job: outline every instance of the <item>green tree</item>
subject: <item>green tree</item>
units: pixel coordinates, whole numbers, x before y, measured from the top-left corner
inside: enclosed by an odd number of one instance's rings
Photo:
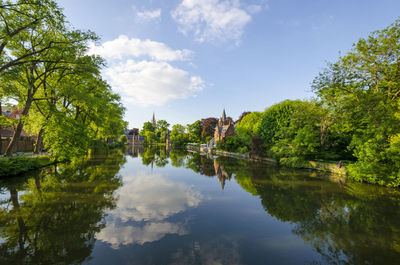
[[[188,140],[187,134],[186,133],[186,129],[183,125],[177,124],[172,127],[171,135],[171,139],[173,146],[178,147],[182,147],[187,144]]]
[[[254,135],[255,137],[259,129],[262,119],[262,113],[258,112],[252,112],[250,113],[246,112],[247,114],[242,118],[240,120],[236,125],[235,127],[235,131],[237,135],[242,141],[246,146],[250,148],[251,144],[251,140]]]
[[[193,124],[188,124],[187,127],[188,135],[190,143],[191,142],[200,142],[201,140],[202,128],[202,124],[200,120],[196,120]]]
[[[170,125],[166,120],[158,120],[156,126],[155,130],[158,140],[158,142],[163,143],[165,143],[168,135],[168,129]]]
[[[145,138],[146,143],[150,144],[153,142],[157,141],[157,137],[155,132],[156,128],[155,129],[151,122],[145,122],[141,131],[140,130],[140,134],[144,136]]]
[[[382,30],[374,32],[365,39],[360,39],[349,53],[339,58],[337,62],[329,64],[326,70],[321,73],[313,82],[313,89],[327,107],[333,112],[334,122],[339,133],[351,135],[348,148],[352,151],[357,160],[354,164],[349,166],[349,176],[355,180],[366,181],[383,185],[400,186],[398,147],[396,135],[400,134],[400,123],[396,115],[399,111],[400,81],[400,44],[399,40],[400,32],[400,19],[393,24]]]

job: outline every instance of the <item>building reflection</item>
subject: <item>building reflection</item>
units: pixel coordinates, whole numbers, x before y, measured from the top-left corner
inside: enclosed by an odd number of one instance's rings
[[[226,180],[230,181],[232,177],[232,173],[229,173],[222,164],[218,163],[217,159],[214,159],[214,166],[215,174],[217,175],[218,179],[221,184],[221,187],[223,191],[225,186]]]
[[[145,146],[141,145],[128,144],[126,150],[126,154],[130,156],[135,158],[139,156],[139,154],[144,152],[144,147]]]

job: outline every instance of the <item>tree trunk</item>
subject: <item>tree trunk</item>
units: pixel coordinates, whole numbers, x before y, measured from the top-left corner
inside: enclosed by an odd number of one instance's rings
[[[34,152],[35,154],[39,154],[42,150],[43,144],[43,139],[42,135],[44,131],[43,127],[39,132],[35,145]]]
[[[20,205],[18,199],[18,191],[14,188],[10,188],[10,200],[13,206],[14,211],[17,212],[17,219],[19,230],[18,241],[20,249],[22,253],[25,253],[25,244],[27,236],[27,230],[23,219],[21,216],[20,209]]]
[[[1,131],[2,127],[0,124],[0,152],[1,154],[2,144],[2,138]],[[0,116],[4,115],[2,113],[2,103],[0,100]]]
[[[5,156],[9,157],[12,156],[13,152],[14,149],[20,138],[22,131],[23,127],[23,123],[22,118],[23,117],[27,116],[28,113],[32,103],[33,97],[32,93],[29,90],[28,92],[28,97],[23,111],[21,116],[22,116],[18,123],[17,127],[14,132],[13,136],[6,150],[5,155]]]

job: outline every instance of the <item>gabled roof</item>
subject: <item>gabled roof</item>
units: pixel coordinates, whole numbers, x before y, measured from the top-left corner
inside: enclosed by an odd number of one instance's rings
[[[229,125],[217,126],[218,132],[221,136],[223,134],[226,133],[230,126],[234,126],[231,124],[227,124]]]

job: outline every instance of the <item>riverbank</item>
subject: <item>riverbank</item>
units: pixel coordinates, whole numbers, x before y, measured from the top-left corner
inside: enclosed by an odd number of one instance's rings
[[[51,159],[50,154],[43,154],[39,155],[25,156],[26,155],[11,157],[0,157],[0,178],[9,176],[13,176],[17,175],[33,170],[39,169],[56,163],[56,160]]]
[[[316,161],[302,161],[301,165],[297,165],[293,166],[289,164],[283,164],[283,166],[297,168],[309,169],[337,174],[343,176],[347,176],[347,171],[345,166],[339,167],[336,163],[332,163]],[[251,157],[247,154],[236,153],[219,150],[213,149],[212,154],[216,155],[236,158],[254,161],[259,161],[272,164],[277,164],[277,161],[275,159],[262,157]],[[185,147],[189,150],[198,152],[203,153],[209,153],[208,149],[207,147],[188,145]]]

